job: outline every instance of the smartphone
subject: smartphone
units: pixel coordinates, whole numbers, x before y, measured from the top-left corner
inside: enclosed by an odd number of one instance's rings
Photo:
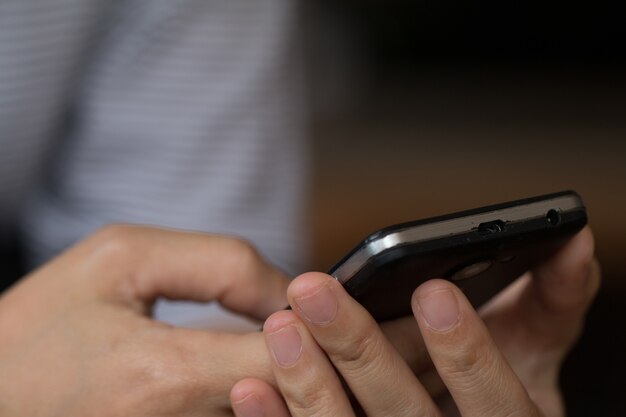
[[[367,309],[377,321],[384,321],[412,314],[410,302],[412,294],[421,283],[433,278],[443,278],[454,282],[466,295],[474,307],[479,307],[521,275],[539,265],[552,255],[587,223],[586,209],[580,196],[573,191],[555,193],[387,227],[368,236],[330,270],[329,274],[343,284],[349,294]]]

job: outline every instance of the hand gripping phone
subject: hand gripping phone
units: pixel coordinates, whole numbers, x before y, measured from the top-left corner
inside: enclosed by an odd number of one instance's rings
[[[345,286],[349,294],[365,307],[378,322],[412,314],[410,302],[413,291],[422,283],[433,278],[445,278],[455,283],[466,295],[475,308],[480,306],[524,273],[536,267],[552,255],[587,222],[586,210],[580,196],[572,190],[475,209],[388,227],[369,235],[328,272]]]

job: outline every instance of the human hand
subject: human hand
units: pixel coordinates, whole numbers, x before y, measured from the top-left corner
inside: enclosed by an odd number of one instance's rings
[[[444,280],[432,280],[419,287],[413,296],[414,323],[422,337],[402,338],[402,331],[410,331],[410,323],[405,320],[384,324],[388,338],[364,309],[348,296],[338,283],[324,274],[312,273],[298,277],[288,288],[288,298],[294,310],[275,313],[266,322],[264,329],[267,345],[273,356],[272,364],[278,389],[253,377],[240,381],[231,391],[231,400],[237,417],[270,416],[348,416],[356,414],[335,371],[341,375],[367,416],[537,416],[556,417],[564,415],[557,380],[561,361],[580,333],[585,312],[599,286],[599,269],[593,257],[593,237],[586,227],[558,253],[530,274],[522,278],[481,309],[482,320],[458,288]],[[417,378],[402,357],[411,353],[411,358]]]
[[[228,395],[234,382],[246,376],[271,379],[270,362],[261,333],[244,335],[208,332],[174,327],[152,320],[148,315],[156,297],[202,301],[217,300],[228,309],[260,320],[286,305],[287,278],[264,261],[250,245],[232,238],[131,226],[110,226],[80,243],[24,279],[0,298],[0,416],[23,416],[210,416],[232,415]]]

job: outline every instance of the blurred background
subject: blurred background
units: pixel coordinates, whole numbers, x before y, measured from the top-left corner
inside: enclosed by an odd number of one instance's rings
[[[592,309],[584,336],[565,364],[562,376],[569,416],[626,415],[626,402],[623,398],[626,343],[626,260],[622,253],[626,240],[626,221],[621,217],[626,211],[626,37],[624,5],[604,0],[583,4],[559,2],[437,1],[391,0],[385,1],[317,2],[307,14],[309,68],[314,116],[311,128],[314,157],[312,217],[314,236],[314,267],[324,271],[367,234],[385,225],[566,189],[577,190],[585,200],[596,237],[597,252],[603,267],[604,285]]]

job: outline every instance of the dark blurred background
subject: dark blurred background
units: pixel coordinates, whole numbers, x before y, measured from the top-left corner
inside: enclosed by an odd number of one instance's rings
[[[626,343],[626,260],[622,253],[626,239],[626,45],[625,8],[616,2],[522,2],[437,0],[321,1],[309,13],[309,67],[312,84],[314,164],[313,194],[314,268],[325,270],[369,232],[385,225],[565,189],[576,189],[585,199],[596,238],[597,252],[604,269],[604,284],[588,318],[586,331],[567,361],[562,376],[569,416],[626,416],[626,401],[623,397]]]

